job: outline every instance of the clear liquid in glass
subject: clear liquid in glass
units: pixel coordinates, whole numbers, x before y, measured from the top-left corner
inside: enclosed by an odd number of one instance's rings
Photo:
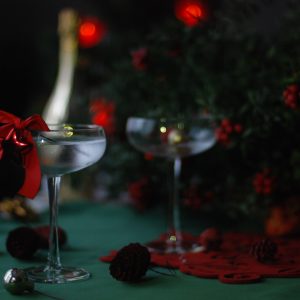
[[[50,177],[53,176],[60,176],[80,170],[93,164],[101,158],[105,150],[106,142],[104,138],[86,137],[79,138],[77,135],[76,138],[58,139],[53,140],[40,138],[37,142],[38,149],[42,173]]]

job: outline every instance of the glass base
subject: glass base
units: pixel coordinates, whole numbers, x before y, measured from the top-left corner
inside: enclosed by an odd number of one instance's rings
[[[48,283],[52,284],[72,282],[73,281],[84,280],[88,279],[91,275],[90,273],[85,270],[80,268],[70,267],[62,267],[57,270],[55,269],[51,269],[47,266],[43,266],[39,267],[29,268],[25,270],[27,274],[28,278],[35,282],[44,283]]]
[[[149,242],[145,244],[149,251],[153,253],[163,254],[164,253],[169,253],[180,254],[192,252],[192,253],[204,251],[204,247],[198,244],[196,240],[191,235],[184,233],[180,233],[174,234],[166,233],[161,235],[158,239]]]

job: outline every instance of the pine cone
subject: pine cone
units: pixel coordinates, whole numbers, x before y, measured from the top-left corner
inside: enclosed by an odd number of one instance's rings
[[[272,241],[269,239],[264,239],[259,242],[255,243],[251,246],[250,252],[250,256],[251,255],[255,257],[257,261],[262,262],[266,262],[273,261],[277,252],[277,244]]]
[[[39,245],[39,237],[35,230],[29,227],[19,227],[9,232],[6,242],[6,246],[7,250],[11,255],[12,256],[19,259],[28,259],[32,258],[32,257],[38,249]]]
[[[150,254],[147,248],[143,246],[138,243],[131,243],[120,250],[112,261],[110,265],[110,274],[116,279],[121,281],[130,282],[135,282],[145,275],[149,266],[150,262]]]

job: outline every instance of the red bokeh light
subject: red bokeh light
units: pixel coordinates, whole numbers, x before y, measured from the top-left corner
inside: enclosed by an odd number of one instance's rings
[[[84,48],[89,48],[94,46],[100,43],[103,39],[106,34],[107,30],[105,24],[101,22],[101,21],[94,17],[86,17],[88,18],[83,18],[80,23],[79,28],[78,35],[79,45]]]
[[[107,112],[99,112],[93,116],[92,121],[95,124],[100,125],[104,127],[108,127],[107,126],[110,122],[110,118]]]
[[[177,0],[175,6],[175,14],[177,18],[178,19],[183,22],[186,26],[191,27],[192,27],[198,24],[200,20],[202,20],[205,16],[205,12],[203,6],[201,2],[197,0]]]
[[[91,118],[92,123],[103,127],[108,135],[112,135],[115,131],[115,113],[116,107],[114,102],[107,100],[104,98],[101,98],[91,101],[90,106],[90,111],[92,115]]]

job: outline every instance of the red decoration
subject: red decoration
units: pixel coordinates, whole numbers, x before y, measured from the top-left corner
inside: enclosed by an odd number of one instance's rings
[[[95,100],[91,101],[90,106],[90,111],[92,115],[92,123],[103,127],[108,135],[112,135],[114,133],[115,129],[115,108],[116,110],[115,103],[112,101],[107,100],[104,98],[100,98]]]
[[[176,18],[183,22],[186,26],[191,27],[196,26],[201,20],[205,18],[205,13],[203,5],[199,0],[177,0],[175,4],[175,12]]]
[[[256,174],[253,180],[253,186],[257,194],[266,196],[271,194],[273,192],[274,186],[274,182],[275,180],[273,176],[271,176],[271,170],[266,168],[261,172],[256,173]]]
[[[107,32],[107,30],[105,24],[101,22],[101,21],[94,17],[87,17],[82,19],[79,26],[78,37],[79,45],[84,48],[89,48],[95,46],[101,42],[105,36]]]
[[[291,236],[300,233],[300,201],[299,197],[292,197],[284,201],[282,205],[275,206],[270,209],[270,213],[268,217],[265,222],[265,231],[268,236],[276,237],[285,236]]]
[[[202,201],[199,195],[194,195],[190,194],[186,196],[185,197],[183,200],[183,205],[190,208],[194,210],[198,210],[200,209],[202,205]]]
[[[299,85],[295,84],[290,84],[292,85],[287,86],[283,93],[283,99],[286,106],[292,109],[297,109],[299,106],[300,94],[300,90]]]
[[[218,229],[214,228],[207,228],[207,229],[203,231],[200,235],[198,240],[199,244],[203,246],[205,249],[205,251],[219,250],[222,242],[222,235]]]
[[[31,130],[42,130],[46,131],[50,129],[39,115],[34,115],[28,118],[24,121],[13,115],[4,111],[0,111],[0,132],[0,158],[1,160],[4,150],[1,143],[6,142],[12,142],[16,150],[21,157],[25,171],[25,177],[23,185],[18,192],[21,195],[30,198],[34,198],[38,191],[39,191],[41,178],[41,173],[37,150],[31,134]]]
[[[232,140],[231,139],[234,134],[238,134],[242,133],[243,129],[242,125],[238,123],[234,123],[230,120],[226,118],[224,118],[221,122],[219,127],[218,128],[217,127],[215,132],[217,141],[225,146],[231,145],[230,144]]]
[[[146,152],[144,155],[145,160],[153,160],[154,158],[153,154],[149,152]]]
[[[202,194],[197,184],[191,184],[184,193],[183,200],[183,202],[184,206],[188,207],[194,210],[199,210],[204,205],[211,202],[212,201],[214,196],[213,193],[208,191]]]
[[[180,56],[182,54],[182,50],[181,47],[177,46],[179,47],[175,47],[166,52],[166,54],[167,56],[175,58]]]
[[[141,212],[145,210],[146,208],[150,206],[153,201],[154,194],[152,189],[150,185],[150,181],[148,177],[142,177],[142,178],[136,181],[129,184],[128,188],[128,192],[134,206],[137,210]]]
[[[148,49],[143,47],[133,51],[130,52],[132,59],[132,64],[136,70],[143,71],[147,69],[147,65]]]
[[[300,249],[300,239],[274,239],[273,242],[277,244],[278,250],[273,261],[265,263],[259,261],[249,253],[252,245],[258,241],[262,240],[263,236],[241,233],[227,233],[223,235],[223,243],[218,251],[178,254],[171,253],[169,254],[161,254],[151,253],[151,263],[160,266],[177,268],[182,272],[191,275],[204,278],[215,278],[224,283],[233,284],[240,284],[256,282],[268,277],[281,277],[283,278],[300,277],[300,259],[299,255]],[[116,255],[117,251],[112,251],[108,256],[100,257],[99,260],[103,262],[110,262]],[[194,240],[196,243],[197,239],[195,236]]]

